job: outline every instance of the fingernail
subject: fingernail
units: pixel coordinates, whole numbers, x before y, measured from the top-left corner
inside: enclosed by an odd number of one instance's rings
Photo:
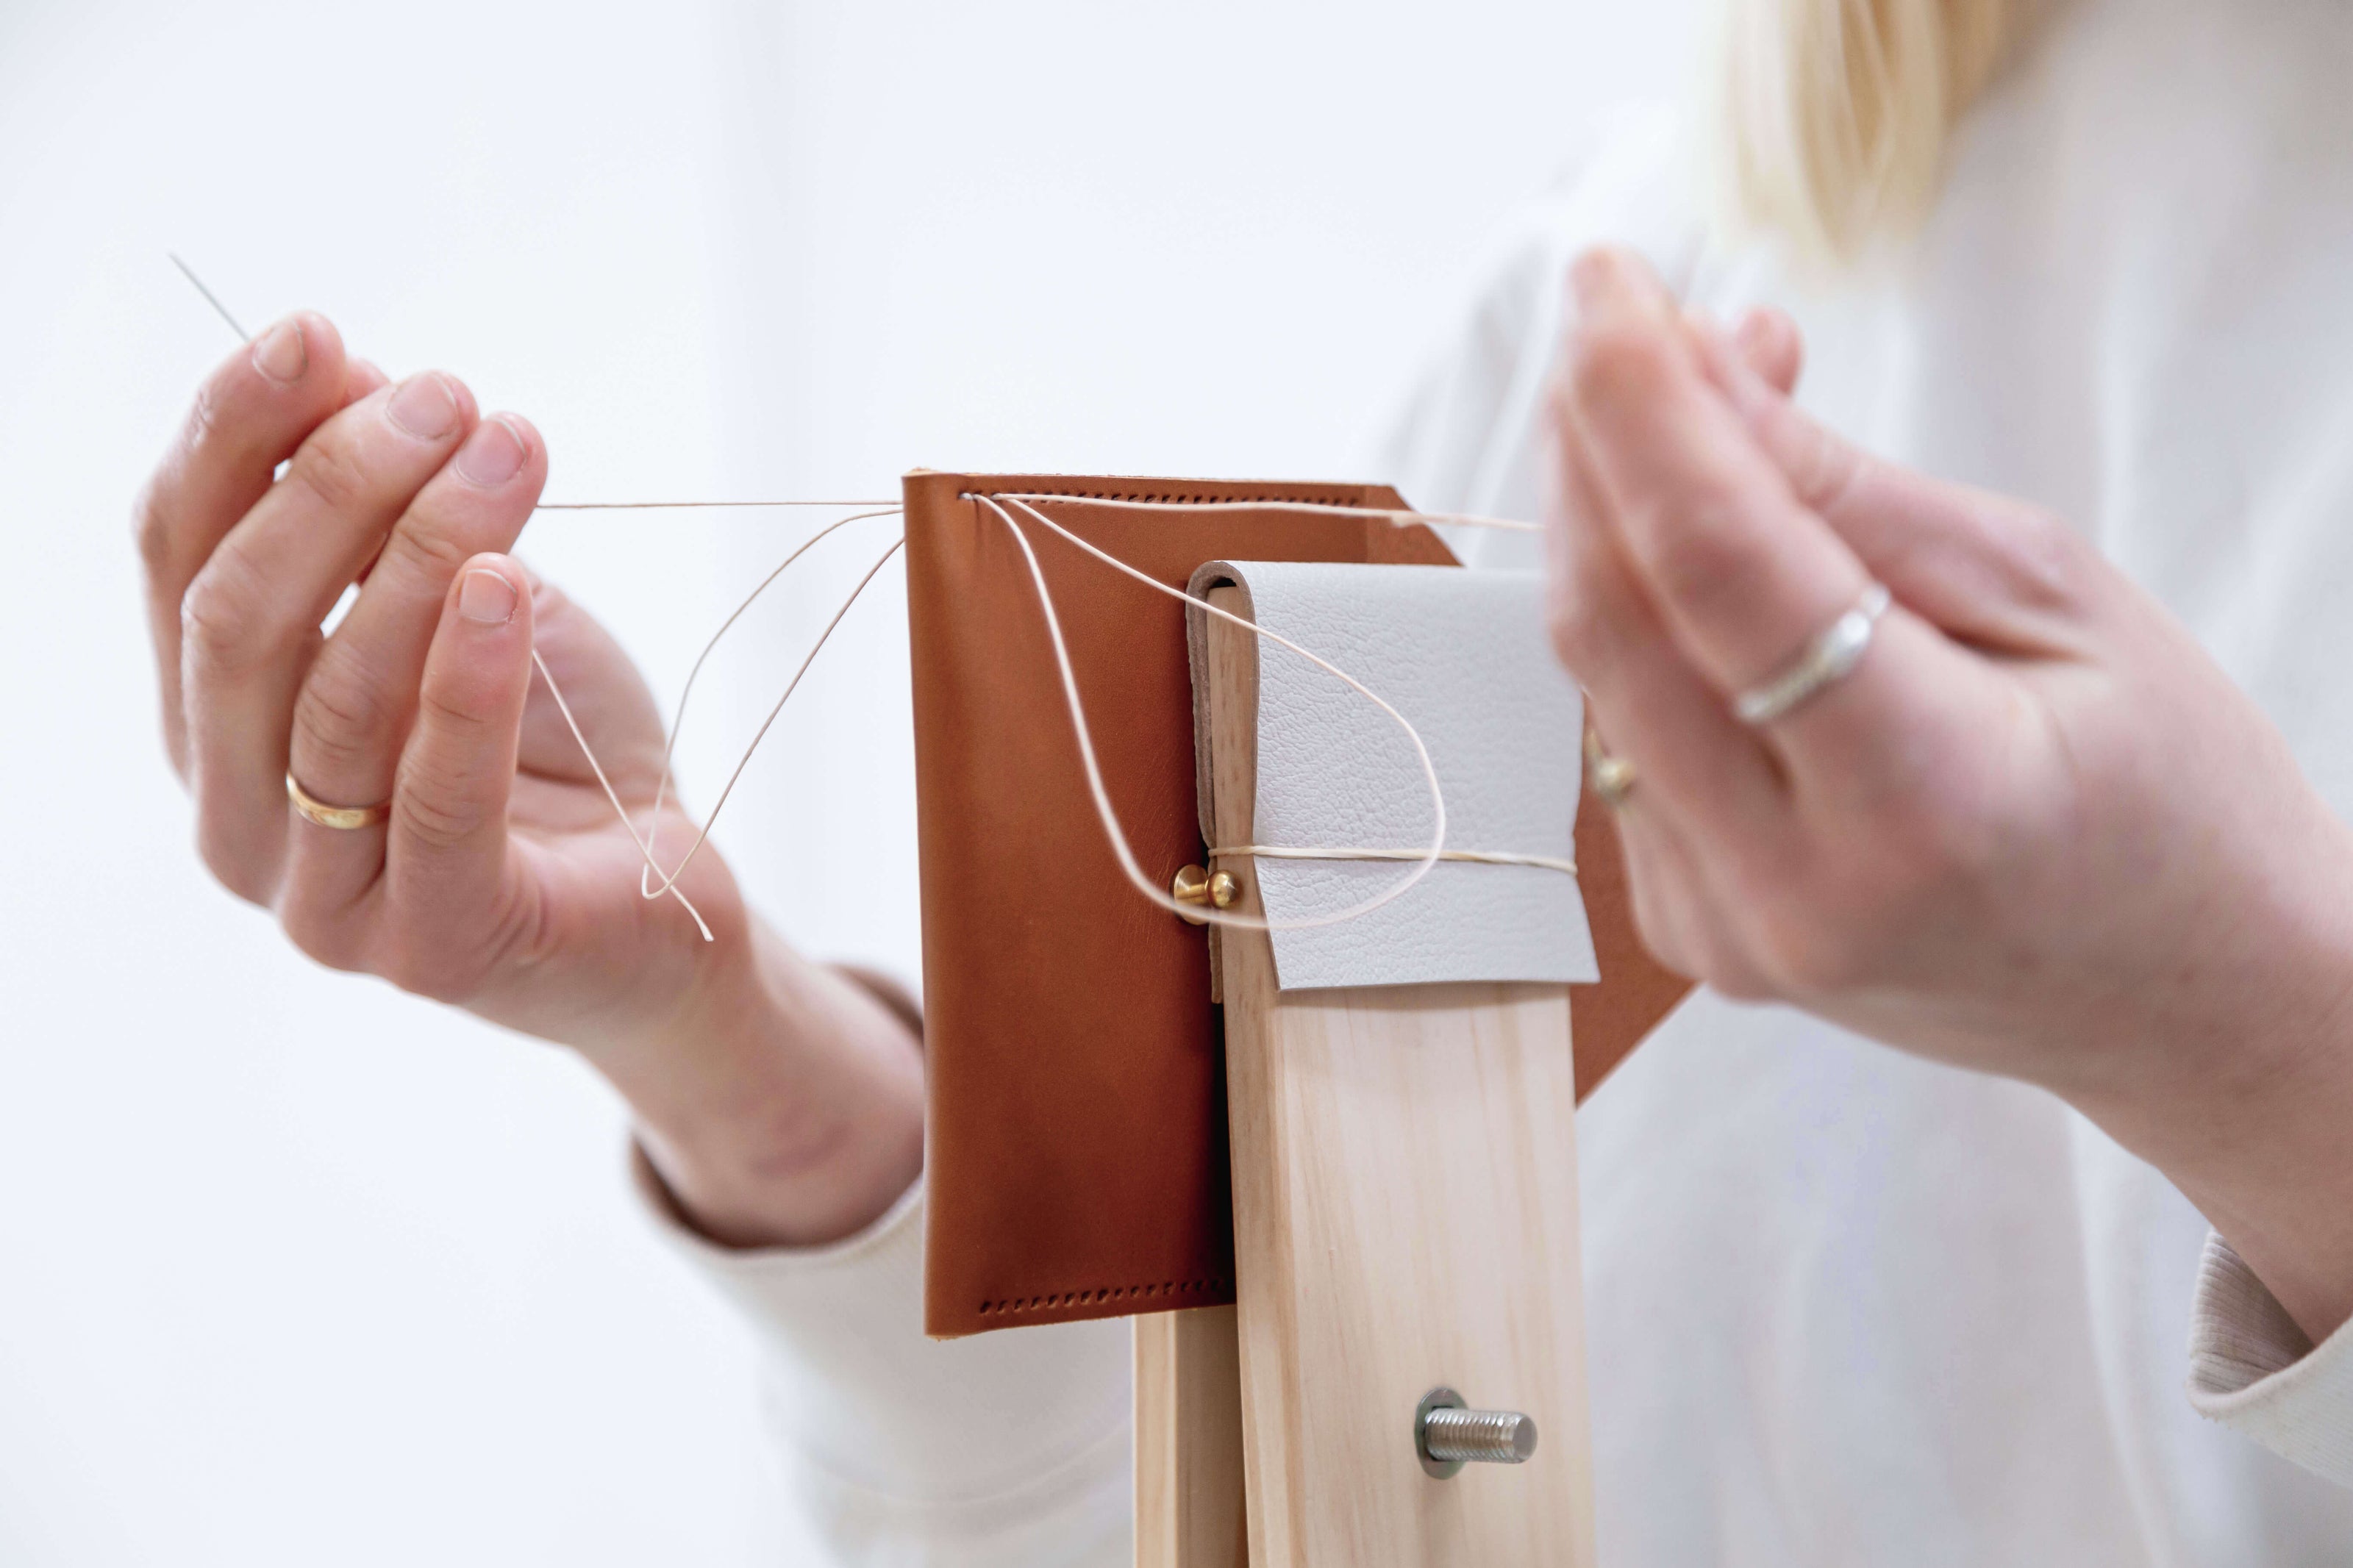
[[[458,610],[466,619],[483,625],[505,624],[514,615],[518,601],[516,590],[505,576],[491,569],[476,568],[468,572],[460,587]]]
[[[526,451],[519,437],[503,419],[496,416],[482,422],[470,436],[456,458],[455,467],[464,479],[484,489],[496,488],[512,479],[525,462]]]
[[[431,440],[447,434],[458,421],[458,404],[441,376],[435,373],[427,373],[407,380],[395,392],[387,406],[387,416],[396,426],[417,439]]]
[[[300,322],[289,318],[268,330],[252,346],[252,363],[259,373],[270,381],[283,384],[299,380],[307,369],[307,344]]]

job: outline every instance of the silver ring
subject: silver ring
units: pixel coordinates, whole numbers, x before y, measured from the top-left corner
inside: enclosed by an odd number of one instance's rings
[[[1885,585],[1875,581],[1870,584],[1855,605],[1813,637],[1788,666],[1767,679],[1736,695],[1733,710],[1742,722],[1757,727],[1779,718],[1854,669],[1873,640],[1876,623],[1891,604],[1891,595]]]

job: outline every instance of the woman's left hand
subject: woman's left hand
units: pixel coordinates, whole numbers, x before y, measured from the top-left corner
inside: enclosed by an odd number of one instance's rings
[[[1752,317],[1737,343],[1682,311],[1639,261],[1599,251],[1577,264],[1577,324],[1555,401],[1559,498],[1547,529],[1556,646],[1586,689],[1606,745],[1637,770],[1620,820],[1642,936],[1665,963],[1736,997],[1787,1001],[1904,1049],[2049,1087],[2168,1173],[2316,1341],[2353,1315],[2353,836],[2307,782],[2279,733],[2170,615],[2054,518],[2030,506],[1897,470],[1844,446],[1791,406],[1798,338],[1781,317]],[[1778,673],[1878,582],[1894,596],[1859,664],[1778,718],[1753,726],[1735,717],[1734,698]]]

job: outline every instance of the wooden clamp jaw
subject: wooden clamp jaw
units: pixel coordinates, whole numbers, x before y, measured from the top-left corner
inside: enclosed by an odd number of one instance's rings
[[[1594,1555],[1577,1235],[1573,1065],[1567,984],[1484,980],[1282,990],[1269,934],[1225,927],[1217,932],[1230,1120],[1238,1305],[1137,1318],[1137,1563],[1155,1568],[1270,1568],[1590,1565]],[[1260,645],[1251,633],[1201,616],[1195,643],[1213,844],[1259,841]],[[1529,1415],[1542,1440],[1524,1464],[1472,1466],[1442,1479],[1416,1450],[1415,1415],[1440,1387],[1459,1390],[1472,1404]],[[1235,913],[1263,914],[1259,866],[1245,859],[1215,865],[1236,878]],[[1213,588],[1209,602],[1249,616],[1247,587]]]

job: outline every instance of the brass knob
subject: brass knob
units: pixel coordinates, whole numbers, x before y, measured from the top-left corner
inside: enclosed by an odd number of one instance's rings
[[[1180,903],[1198,906],[1208,905],[1222,910],[1229,907],[1240,898],[1240,889],[1237,879],[1225,871],[1209,872],[1197,865],[1188,865],[1176,871],[1171,886],[1171,896]],[[1204,917],[1180,911],[1180,917],[1194,924],[1207,924]]]

